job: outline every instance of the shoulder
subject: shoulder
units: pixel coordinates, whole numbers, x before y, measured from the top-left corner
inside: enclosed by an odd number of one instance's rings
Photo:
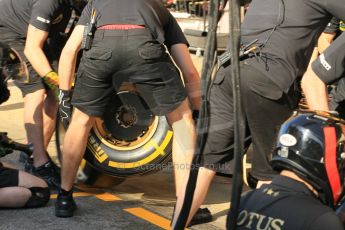
[[[344,230],[343,225],[338,216],[331,210],[328,211],[319,216],[315,217],[314,222],[313,220],[310,224],[310,228],[307,229],[314,230],[322,230],[326,229],[339,230]]]

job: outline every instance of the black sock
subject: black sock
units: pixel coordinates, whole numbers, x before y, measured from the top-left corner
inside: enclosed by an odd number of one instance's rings
[[[68,191],[67,191],[62,188],[60,188],[59,194],[63,196],[72,196],[73,190],[74,189],[72,189]]]

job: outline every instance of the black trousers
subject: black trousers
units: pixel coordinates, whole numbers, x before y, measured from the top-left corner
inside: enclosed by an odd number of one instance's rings
[[[271,167],[269,163],[276,139],[280,126],[293,112],[289,97],[278,88],[275,84],[259,71],[248,65],[241,63],[241,95],[246,123],[247,128],[246,132],[246,136],[250,135],[253,146],[252,171],[253,176],[259,179],[266,180],[271,179],[276,173]],[[233,159],[234,125],[233,115],[234,111],[233,103],[232,82],[232,78],[229,67],[219,70],[212,86],[210,96],[210,117],[209,130],[206,141],[204,151],[204,166],[210,169],[217,170],[229,161]],[[278,99],[270,99],[261,95],[259,91],[272,90],[271,95],[280,95]]]
[[[18,186],[19,180],[19,174],[18,170],[4,167],[4,165],[3,167],[0,161],[0,188],[9,187],[13,187]]]

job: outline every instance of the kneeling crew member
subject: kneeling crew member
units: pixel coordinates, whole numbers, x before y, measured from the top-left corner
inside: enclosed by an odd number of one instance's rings
[[[291,229],[296,230],[323,229],[342,230],[343,226],[339,218],[335,213],[334,209],[343,197],[344,193],[345,157],[343,154],[344,150],[344,142],[339,140],[342,133],[340,124],[337,122],[338,118],[311,113],[298,115],[285,122],[281,127],[278,139],[277,147],[270,162],[274,169],[280,171],[280,175],[275,176],[271,184],[262,185],[259,189],[253,190],[245,194],[241,199],[236,229]]]
[[[40,178],[19,170],[7,167],[5,167],[0,161],[0,208],[27,208],[40,207],[46,205],[50,198],[50,191],[46,182]],[[7,87],[7,80],[10,78],[21,78],[20,75],[25,74],[24,65],[20,60],[16,53],[6,45],[0,42],[0,104],[8,100],[10,93]],[[2,146],[2,140],[0,143],[0,158],[4,154],[9,154],[12,150]]]

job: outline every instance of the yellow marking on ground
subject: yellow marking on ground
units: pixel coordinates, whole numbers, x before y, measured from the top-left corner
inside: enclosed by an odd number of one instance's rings
[[[117,201],[122,199],[110,193],[102,193],[104,194],[95,195],[96,198],[97,196],[97,198],[107,202],[113,201]]]
[[[131,208],[127,209],[123,209],[131,214],[145,220],[155,225],[164,229],[170,229],[170,220],[164,218],[160,216],[142,208]]]
[[[75,192],[74,194],[73,192],[73,197],[79,197],[92,196],[96,194],[94,194],[83,192]],[[57,198],[57,194],[53,194],[49,197],[52,199],[56,199]]]

